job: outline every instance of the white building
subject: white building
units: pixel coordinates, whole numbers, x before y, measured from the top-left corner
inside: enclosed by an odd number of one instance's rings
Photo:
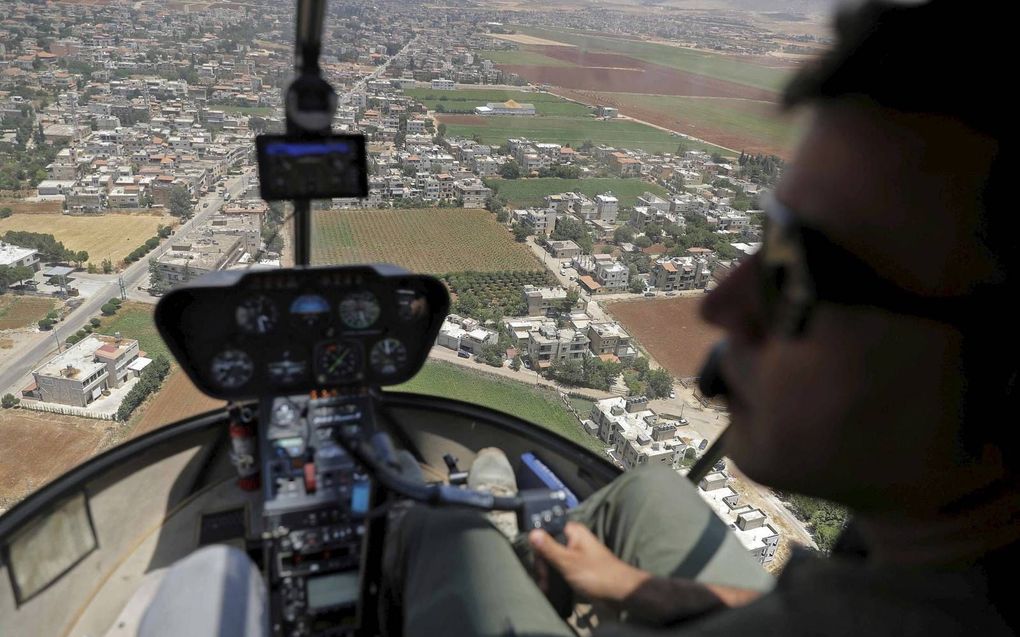
[[[595,196],[597,218],[602,221],[613,223],[615,222],[618,214],[619,203],[617,198],[610,192]]]
[[[779,533],[775,527],[768,523],[767,517],[761,510],[748,505],[739,505],[739,496],[728,484],[728,477],[723,472],[714,472],[706,475],[699,484],[698,493],[728,526],[747,551],[760,563],[764,564],[772,561],[778,547]]]
[[[37,272],[40,266],[39,263],[38,251],[34,249],[24,248],[11,244],[0,242],[0,267],[17,267],[21,266],[28,267]]]
[[[455,89],[455,82],[452,80],[442,78],[438,78],[431,81],[431,88],[434,90],[451,90],[451,91]]]

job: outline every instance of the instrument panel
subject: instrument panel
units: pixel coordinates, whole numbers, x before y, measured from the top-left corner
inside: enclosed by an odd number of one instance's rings
[[[350,385],[380,386],[400,383],[412,378],[424,362],[450,305],[445,286],[433,277],[412,274],[393,265],[312,267],[276,271],[214,272],[176,288],[161,299],[154,318],[162,336],[193,382],[212,397],[234,400]]]

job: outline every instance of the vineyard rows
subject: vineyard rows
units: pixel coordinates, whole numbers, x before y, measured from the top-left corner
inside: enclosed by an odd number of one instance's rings
[[[325,264],[366,263],[386,262],[395,264],[416,272],[436,274],[469,271],[533,271],[542,269],[540,262],[526,246],[515,242],[507,230],[496,222],[492,214],[483,210],[451,208],[446,209],[344,210],[317,212],[313,218],[313,263]]]

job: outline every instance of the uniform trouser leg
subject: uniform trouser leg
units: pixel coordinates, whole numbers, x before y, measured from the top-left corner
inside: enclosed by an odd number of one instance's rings
[[[557,614],[531,579],[510,543],[482,516],[475,512],[410,508],[393,542],[396,585],[401,589],[404,635],[538,635],[565,636],[574,634]],[[763,590],[771,588],[772,578],[759,566],[698,495],[694,486],[667,467],[645,467],[624,474],[583,502],[570,516],[588,526],[621,559],[655,574]]]

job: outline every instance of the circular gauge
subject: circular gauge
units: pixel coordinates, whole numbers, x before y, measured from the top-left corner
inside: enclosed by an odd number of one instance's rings
[[[322,344],[317,348],[316,359],[316,375],[318,382],[323,383],[353,380],[360,376],[362,369],[362,358],[358,344],[340,341]]]
[[[289,311],[291,315],[298,323],[309,326],[314,325],[330,312],[330,306],[326,299],[321,296],[314,294],[305,294],[294,299],[290,306]]]
[[[245,332],[252,334],[265,334],[269,332],[275,327],[278,317],[275,304],[265,296],[259,295],[246,300],[239,305],[234,313],[238,326]]]
[[[366,329],[375,323],[381,313],[381,309],[377,299],[371,292],[364,291],[350,294],[340,303],[339,308],[340,317],[344,324],[353,329]]]
[[[251,379],[254,369],[254,365],[249,355],[241,350],[225,350],[214,357],[211,363],[210,368],[213,378],[221,387],[228,389],[233,389],[243,386]]]
[[[396,295],[397,313],[399,318],[404,321],[412,321],[421,319],[428,315],[428,302],[425,296],[418,291],[402,289],[397,291]]]
[[[382,375],[393,375],[403,368],[407,361],[407,350],[403,343],[394,338],[385,338],[374,345],[370,354],[370,363],[373,370]]]
[[[271,426],[282,429],[286,429],[298,423],[301,413],[299,407],[289,400],[283,399],[272,408],[271,418]]]

